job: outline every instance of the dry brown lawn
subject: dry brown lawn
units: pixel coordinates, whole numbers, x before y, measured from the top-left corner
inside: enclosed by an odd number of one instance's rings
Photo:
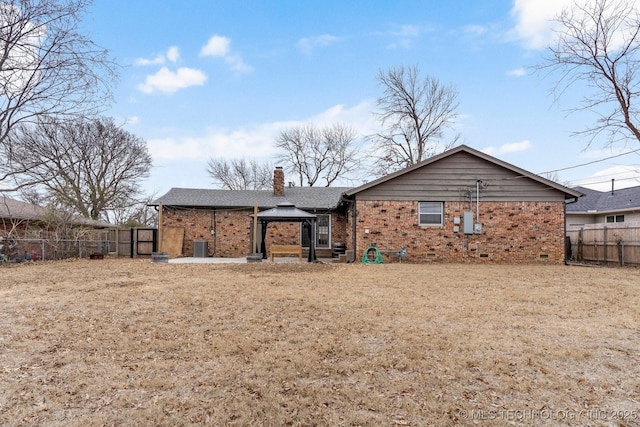
[[[640,426],[640,270],[555,266],[435,265],[352,265],[283,263],[275,264],[153,264],[147,260],[78,260],[62,262],[22,264],[0,268],[0,425],[82,426],[195,425],[233,426],[554,425]]]

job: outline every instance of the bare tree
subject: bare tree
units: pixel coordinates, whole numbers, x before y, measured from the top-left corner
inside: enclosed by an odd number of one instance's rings
[[[111,97],[110,87],[116,76],[116,66],[108,57],[107,51],[97,46],[77,29],[80,19],[90,4],[90,0],[3,0],[0,6],[0,148],[13,127],[20,123],[37,121],[41,116],[72,117],[88,117],[94,115],[103,108]],[[5,182],[14,175],[22,170],[5,170],[0,175],[0,181],[5,184],[1,191],[13,190]]]
[[[141,199],[140,182],[148,176],[152,162],[145,141],[118,127],[111,118],[100,118],[89,121],[80,120],[66,121],[39,121],[36,125],[22,124],[13,129],[6,142],[9,147],[10,162],[23,172],[19,177],[19,182],[37,183],[49,199],[60,205],[72,208],[82,216],[93,219],[106,219],[105,212],[111,209],[124,208],[137,204]]]
[[[114,207],[110,209],[105,213],[107,221],[113,224],[122,225],[128,227],[156,227],[158,222],[158,213],[155,208],[155,206],[149,206],[150,203],[157,198],[155,194],[152,194],[140,199],[139,198],[135,204],[129,204],[126,206]]]
[[[228,160],[211,158],[208,163],[207,171],[216,186],[230,190],[261,190],[270,188],[272,184],[272,177],[273,169],[270,163],[266,162],[261,164],[254,160],[248,161],[244,158]]]
[[[640,13],[633,2],[617,0],[595,0],[588,2],[576,2],[570,7],[565,9],[555,19],[557,26],[557,40],[549,49],[549,54],[538,69],[559,73],[554,89],[558,97],[575,84],[587,84],[590,90],[583,98],[580,105],[571,111],[586,110],[593,112],[599,116],[594,125],[576,134],[590,135],[589,145],[598,135],[606,135],[609,144],[630,138],[640,141],[639,119],[640,113],[637,104],[640,94]]]
[[[447,131],[453,131],[458,114],[458,93],[453,86],[441,84],[436,78],[428,76],[421,78],[418,66],[406,67],[402,66],[385,71],[380,70],[377,76],[378,83],[383,89],[383,93],[377,100],[379,111],[377,115],[383,127],[382,131],[374,136],[377,160],[376,165],[378,171],[384,171],[385,174],[392,170],[412,165],[452,147],[457,141],[457,135],[448,141],[443,141],[447,136]]]
[[[328,187],[338,179],[345,177],[359,167],[360,161],[355,131],[346,124],[337,124],[323,128],[318,128],[311,124],[288,129],[280,132],[276,140],[276,147],[282,150],[277,160],[284,162],[288,171],[296,175],[300,186],[307,185],[311,187],[317,184],[319,180],[323,181],[324,186]]]

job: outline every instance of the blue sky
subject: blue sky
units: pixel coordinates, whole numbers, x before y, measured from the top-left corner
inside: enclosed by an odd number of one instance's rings
[[[416,65],[423,72],[457,88],[460,102],[457,130],[463,143],[532,172],[541,173],[593,162],[589,165],[556,172],[562,182],[607,190],[613,177],[617,187],[640,185],[640,152],[598,161],[640,147],[636,140],[626,146],[606,147],[602,141],[595,141],[588,150],[586,139],[570,135],[585,128],[595,117],[585,113],[568,115],[566,110],[579,104],[580,88],[575,88],[557,103],[549,93],[554,81],[532,71],[531,67],[540,63],[546,45],[553,37],[548,19],[556,14],[565,0],[491,0],[458,2],[438,0],[352,1],[326,0],[218,1],[96,0],[82,24],[93,40],[108,50],[123,68],[113,104],[105,113],[116,118],[129,131],[146,140],[155,163],[144,188],[160,196],[172,187],[213,188],[205,167],[210,157],[273,160],[275,136],[283,129],[308,123],[323,126],[339,122],[351,125],[361,137],[374,133],[378,125],[374,116],[377,96],[382,92],[374,78],[380,69]]]

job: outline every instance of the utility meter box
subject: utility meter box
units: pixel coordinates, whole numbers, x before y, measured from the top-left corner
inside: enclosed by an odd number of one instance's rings
[[[463,213],[463,228],[464,234],[474,234],[474,215],[472,211],[468,211]]]

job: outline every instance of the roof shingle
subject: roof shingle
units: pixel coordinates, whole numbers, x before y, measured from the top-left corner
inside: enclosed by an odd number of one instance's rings
[[[233,190],[172,188],[167,193],[150,203],[151,207],[161,204],[168,206],[236,208],[241,207],[253,207],[256,203],[259,208],[273,208],[283,201],[289,202],[301,209],[335,209],[340,203],[344,192],[350,188],[344,187],[286,187],[284,196],[275,196],[271,190]]]
[[[588,212],[600,212],[617,211],[640,208],[640,186],[636,186],[617,190],[604,192],[594,190],[583,187],[574,187],[585,195],[575,203],[567,205],[567,212],[575,213]]]

